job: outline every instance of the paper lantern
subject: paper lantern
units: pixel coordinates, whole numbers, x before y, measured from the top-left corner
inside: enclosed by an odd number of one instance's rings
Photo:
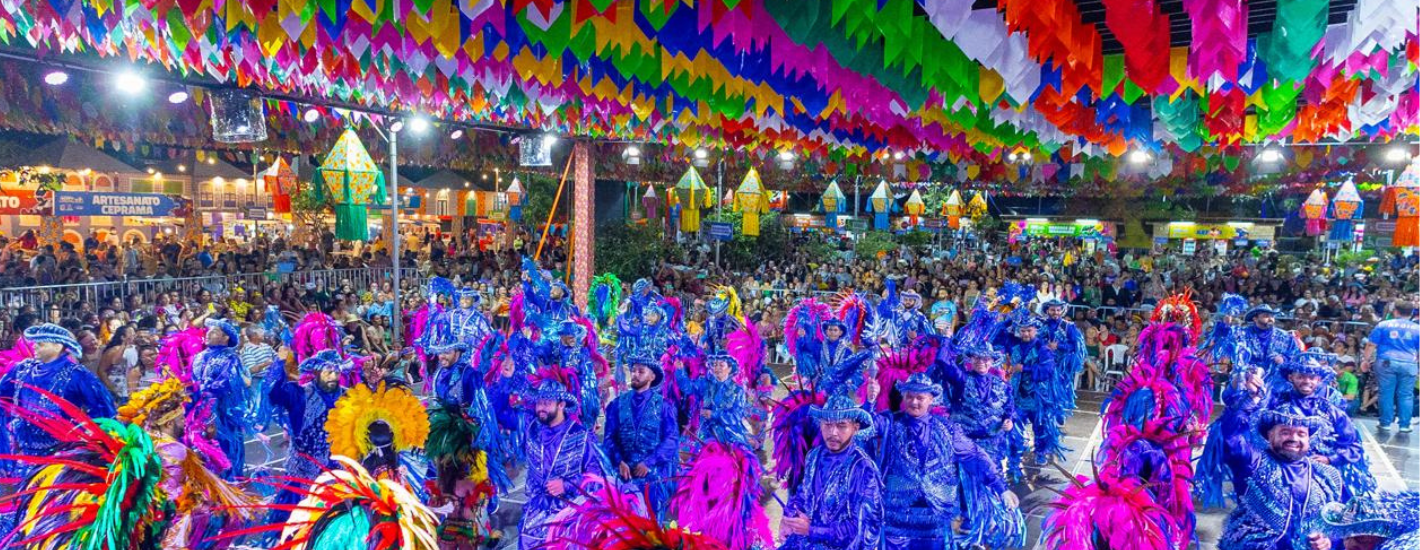
[[[1328,203],[1327,198],[1323,190],[1315,189],[1301,206],[1301,216],[1306,222],[1305,230],[1307,235],[1312,236],[1320,235],[1324,231],[1326,223],[1325,214]]]
[[[504,192],[507,200],[506,204],[507,206],[509,219],[515,222],[520,222],[522,217],[522,209],[527,203],[528,198],[523,185],[517,177],[514,177],[510,185]]]
[[[963,207],[961,193],[957,190],[953,190],[950,194],[948,198],[943,204],[942,213],[948,220],[948,226],[952,229],[960,229],[960,218],[963,212]]]
[[[881,180],[871,195],[867,209],[874,214],[873,229],[878,230],[889,230],[890,222],[889,217],[891,213],[898,210],[896,203],[892,196],[889,184],[885,180]]]
[[[820,202],[820,206],[825,215],[825,226],[830,229],[835,230],[838,228],[838,215],[846,211],[846,199],[836,180],[831,182],[821,197]]]
[[[988,205],[984,191],[978,191],[976,195],[971,199],[966,208],[966,215],[974,221],[978,221],[985,217],[988,213]]]
[[[291,213],[291,195],[298,193],[298,182],[297,175],[283,157],[277,157],[276,162],[263,172],[262,177],[266,192],[272,196],[274,213]]]
[[[1349,180],[1340,187],[1331,204],[1331,214],[1332,224],[1328,234],[1328,240],[1346,242],[1352,241],[1357,219],[1362,220],[1363,202],[1353,182]]]
[[[317,171],[313,184],[322,199],[327,201],[334,207],[336,222],[336,237],[345,240],[368,241],[367,204],[384,202],[386,195],[384,174],[379,170],[353,130],[347,128],[327,155],[324,161]]]
[[[926,205],[921,196],[920,192],[914,189],[908,198],[904,206],[904,212],[908,215],[910,223],[915,226],[919,224],[919,218],[926,212]]]
[[[769,205],[771,210],[781,212],[787,208],[788,195],[787,191],[771,191],[770,194]]]
[[[645,214],[648,223],[654,223],[659,224],[650,220],[659,220],[659,213],[658,209],[660,204],[660,200],[655,191],[654,185],[648,185],[646,191],[642,196],[641,200]]]
[[[691,233],[699,232],[701,227],[701,210],[713,206],[714,195],[713,191],[707,187],[704,181],[692,165],[677,183],[672,194],[672,206],[677,208],[677,214],[679,218],[679,228],[682,232]]]
[[[733,202],[735,211],[742,213],[742,235],[757,237],[760,233],[760,215],[769,211],[769,202],[758,173],[754,168],[750,168],[741,184],[736,191]]]
[[[1401,175],[1392,186],[1385,190],[1381,207],[1382,216],[1387,217],[1393,212],[1397,217],[1396,227],[1392,240],[1392,247],[1413,247],[1420,246],[1420,159],[1416,159]]]

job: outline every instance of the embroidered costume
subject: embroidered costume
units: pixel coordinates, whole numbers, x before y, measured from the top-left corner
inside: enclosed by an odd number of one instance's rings
[[[1239,499],[1238,507],[1230,513],[1224,525],[1219,550],[1301,550],[1309,548],[1308,538],[1311,534],[1325,534],[1325,525],[1321,522],[1322,508],[1327,504],[1340,500],[1343,482],[1340,472],[1330,466],[1305,457],[1288,457],[1266,447],[1265,443],[1258,441],[1257,446],[1249,446],[1244,457],[1242,477],[1249,480]],[[1288,407],[1260,412],[1255,431],[1250,437],[1259,438],[1278,425],[1309,428],[1314,437],[1325,430],[1326,422]]]
[[[1040,319],[1030,316],[1024,308],[1016,310],[1024,314],[1013,320],[1010,333],[1000,335],[997,342],[1010,371],[1015,372],[1010,379],[1014,389],[1016,405],[1023,422],[1030,422],[1033,438],[1033,449],[1037,462],[1044,464],[1053,458],[1064,459],[1066,449],[1061,443],[1061,428],[1070,413],[1064,406],[1070,399],[1064,395],[1073,392],[1073,388],[1062,384],[1054,361],[1055,356],[1043,340],[1033,334],[1040,326]]]
[[[209,331],[220,331],[226,338],[226,344],[218,345],[209,343],[193,360],[192,371],[198,392],[198,402],[209,401],[215,416],[216,440],[230,464],[230,468],[221,473],[225,479],[234,480],[244,475],[245,457],[245,442],[249,435],[250,428],[246,421],[247,393],[251,380],[249,373],[243,366],[235,348],[240,340],[240,332],[234,324],[226,320],[209,319],[206,323]]]
[[[884,515],[884,490],[879,469],[866,451],[855,442],[849,441],[842,450],[835,452],[822,445],[812,450],[808,456],[803,483],[786,504],[785,517],[806,517],[809,524],[807,535],[787,535],[781,550],[876,550],[882,542]],[[813,408],[813,417],[820,421],[856,420],[860,427],[859,435],[870,437],[874,428],[871,416],[845,395],[830,397],[825,406]]]
[[[550,542],[548,532],[554,517],[566,507],[569,499],[579,496],[581,491],[580,484],[585,474],[606,475],[606,460],[595,440],[595,435],[579,421],[569,415],[556,425],[549,425],[540,420],[531,424],[526,438],[528,466],[526,488],[529,499],[523,508],[523,513],[519,528],[519,550],[535,550]],[[577,398],[567,391],[568,374],[554,367],[543,370],[530,401],[560,401],[566,404],[569,411],[577,405]],[[552,495],[546,487],[551,480],[560,480],[564,488],[563,495]]]
[[[628,362],[628,367],[645,366],[655,374],[655,380],[647,387],[639,391],[628,391],[612,401],[608,408],[603,449],[611,466],[618,470],[624,463],[632,476],[620,480],[646,492],[657,517],[664,517],[668,500],[674,488],[672,478],[678,466],[679,441],[675,408],[663,395],[659,387],[665,375],[658,360],[632,357]],[[643,465],[647,471],[643,475],[636,472]]]
[[[326,423],[329,413],[345,390],[337,384],[326,386],[318,380],[303,385],[289,378],[274,385],[270,393],[271,404],[285,412],[289,422],[287,435],[290,446],[285,466],[285,476],[305,480],[315,480],[325,468],[332,467],[330,439],[326,430]],[[327,370],[342,376],[354,370],[354,363],[332,350],[324,350],[301,362],[298,368],[300,372],[311,375]],[[296,504],[302,496],[294,487],[282,487],[273,502],[280,505]],[[278,522],[285,518],[286,510],[274,509],[267,521]]]

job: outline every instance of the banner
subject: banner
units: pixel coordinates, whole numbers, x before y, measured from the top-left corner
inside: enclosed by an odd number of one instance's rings
[[[1009,236],[1012,241],[1022,235],[1034,238],[1055,238],[1068,237],[1092,239],[1114,239],[1116,235],[1115,224],[1095,221],[1086,223],[1074,222],[1057,222],[1025,220],[1012,224],[1009,228]]]
[[[1250,223],[1228,224],[1200,224],[1189,222],[1185,223],[1170,223],[1166,225],[1155,225],[1154,237],[1165,237],[1172,239],[1234,240],[1240,239],[1259,240],[1272,240],[1275,235],[1275,227],[1267,225],[1255,225]]]
[[[43,212],[33,190],[9,190],[0,191],[0,215],[47,215],[49,212]]]
[[[181,196],[145,193],[115,193],[59,191],[55,193],[54,216],[121,216],[144,217],[184,217],[192,207],[191,201]]]
[[[734,227],[732,223],[716,222],[708,222],[708,230],[709,236],[713,239],[721,241],[731,241],[734,237]]]

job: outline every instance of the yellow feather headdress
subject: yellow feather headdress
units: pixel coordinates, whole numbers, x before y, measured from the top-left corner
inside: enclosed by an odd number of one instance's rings
[[[172,415],[180,415],[185,413],[184,406],[191,401],[183,383],[176,378],[169,377],[132,395],[127,403],[117,409],[117,420],[138,426],[145,426],[154,413],[162,414],[164,418],[157,418],[159,425],[176,418]]]
[[[361,383],[347,391],[338,401],[328,416],[325,426],[330,439],[332,455],[344,456],[359,460],[373,450],[368,436],[369,428],[375,421],[384,421],[390,428],[394,436],[395,451],[402,451],[423,446],[429,433],[429,423],[427,411],[419,399],[408,390],[400,387],[388,388],[383,384],[374,392]]]

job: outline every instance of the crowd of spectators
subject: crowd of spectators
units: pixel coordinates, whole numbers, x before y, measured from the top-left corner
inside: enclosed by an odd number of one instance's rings
[[[923,296],[929,317],[947,332],[964,322],[979,295],[1010,280],[1035,286],[1041,299],[1060,298],[1072,304],[1070,313],[1080,326],[1090,355],[1083,385],[1101,388],[1115,362],[1131,356],[1152,305],[1173,292],[1187,288],[1207,316],[1225,292],[1282,309],[1282,325],[1294,330],[1307,345],[1328,348],[1352,366],[1358,362],[1371,326],[1390,315],[1395,304],[1415,292],[1416,256],[1382,254],[1368,262],[1330,267],[1318,258],[1253,249],[1220,254],[1207,247],[1188,257],[1163,251],[1111,251],[1069,239],[1011,243],[1001,239],[975,239],[922,248],[902,246],[881,255],[859,258],[847,244],[826,256],[817,236],[800,235],[780,258],[743,271],[717,267],[709,246],[683,245],[677,258],[646,258],[650,274],[663,293],[682,298],[688,332],[700,331],[704,299],[718,284],[736,287],[752,320],[770,345],[771,358],[787,363],[781,326],[790,307],[807,296],[831,301],[836,294],[853,291],[881,294],[888,279]],[[0,284],[15,286],[96,282],[141,278],[199,278],[184,286],[87,299],[59,292],[43,303],[17,302],[0,314],[0,346],[6,347],[26,324],[50,320],[74,330],[85,350],[85,361],[110,380],[116,395],[130,392],[149,371],[161,337],[218,316],[259,326],[268,306],[276,306],[290,325],[312,310],[327,313],[345,326],[354,346],[392,362],[412,359],[393,347],[394,288],[388,277],[374,279],[269,277],[252,284],[229,284],[222,276],[266,272],[299,273],[335,269],[368,268],[385,274],[392,265],[383,239],[348,246],[322,231],[303,239],[258,236],[195,247],[172,239],[124,243],[90,237],[83,245],[35,246],[24,237],[0,243]],[[420,278],[437,274],[478,288],[494,326],[506,326],[509,302],[519,280],[521,259],[537,250],[536,236],[523,230],[509,237],[459,237],[416,230],[401,240],[406,271],[401,309],[414,312],[421,304]],[[542,265],[558,276],[565,275],[565,244],[554,234],[544,248]],[[278,343],[257,333],[248,339],[261,347]],[[1356,372],[1362,394],[1366,386],[1366,372]]]

